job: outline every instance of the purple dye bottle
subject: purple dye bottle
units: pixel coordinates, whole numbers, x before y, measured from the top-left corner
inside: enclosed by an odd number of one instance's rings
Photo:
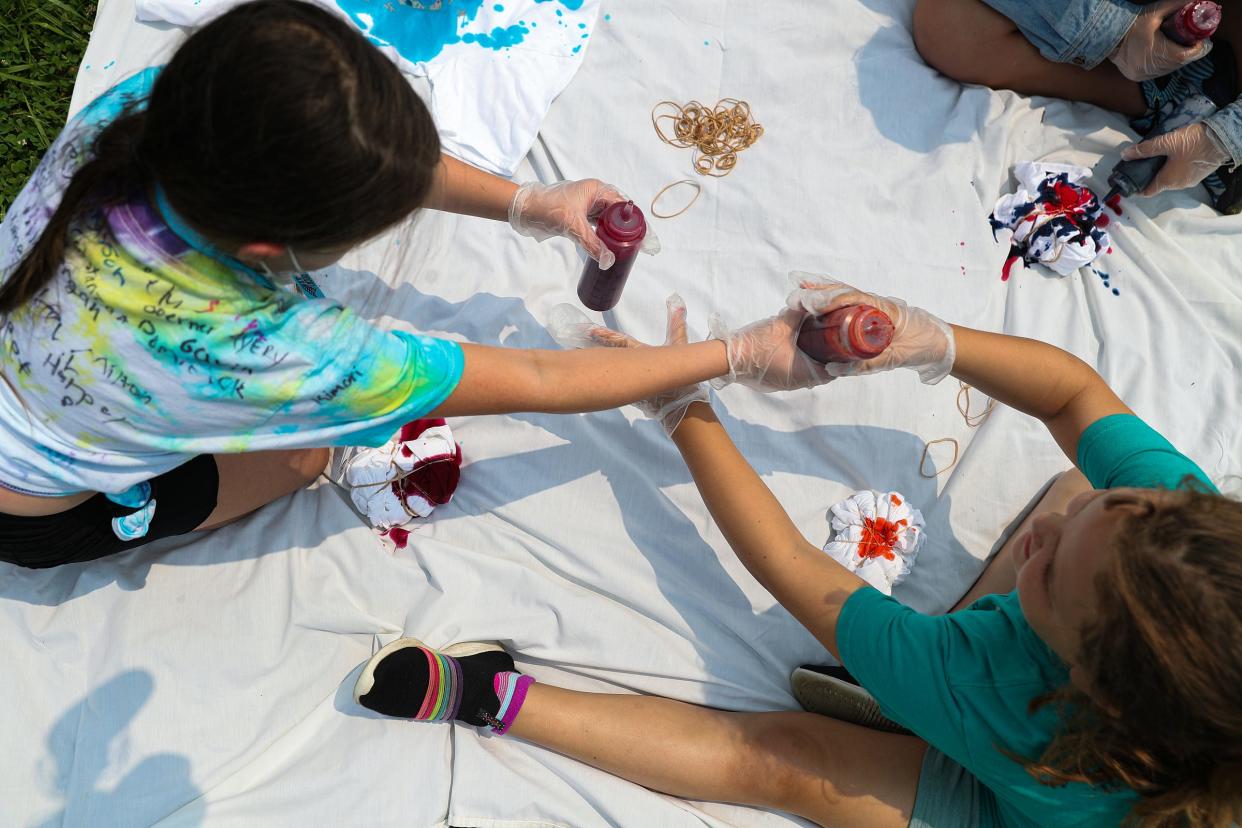
[[[608,270],[602,270],[594,260],[589,259],[582,274],[577,291],[580,301],[589,309],[602,312],[613,308],[617,303],[639,252],[647,229],[644,214],[632,201],[613,203],[603,210],[597,219],[596,234],[604,244],[617,257],[614,263]]]
[[[848,362],[869,359],[879,355],[890,345],[894,334],[894,324],[887,314],[870,305],[853,305],[840,308],[824,315],[808,317],[800,327],[797,342],[799,349],[818,362]]]
[[[1163,21],[1161,30],[1168,38],[1186,47],[1190,47],[1214,34],[1221,20],[1222,9],[1219,4],[1210,0],[1191,0]]]

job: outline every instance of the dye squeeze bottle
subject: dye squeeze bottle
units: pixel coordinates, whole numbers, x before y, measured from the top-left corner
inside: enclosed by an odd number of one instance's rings
[[[1162,24],[1161,29],[1165,36],[1185,47],[1189,47],[1213,35],[1220,23],[1222,10],[1219,4],[1210,0],[1191,0],[1167,18]]]
[[[597,220],[596,233],[605,246],[615,254],[615,263],[608,270],[602,270],[594,260],[588,259],[578,286],[578,298],[587,308],[602,312],[610,309],[616,305],[639,252],[646,233],[646,223],[642,211],[631,201],[613,203],[603,210]]]
[[[819,363],[848,362],[869,359],[879,355],[890,345],[894,334],[894,326],[890,316],[870,305],[853,305],[837,309],[827,314],[809,317],[800,327],[797,343],[800,350]]]
[[[1154,157],[1120,161],[1114,166],[1107,179],[1110,189],[1103,201],[1112,204],[1115,197],[1129,197],[1142,190],[1154,179],[1167,160],[1167,155]],[[1179,103],[1177,110],[1164,121],[1158,129],[1147,135],[1147,139],[1170,132],[1211,115],[1217,110],[1216,104],[1204,94],[1198,93],[1189,96]]]

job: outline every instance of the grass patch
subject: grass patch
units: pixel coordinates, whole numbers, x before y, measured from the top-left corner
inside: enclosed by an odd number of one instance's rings
[[[0,0],[0,219],[34,170],[47,148],[64,126],[78,66],[84,53],[95,16],[96,4],[93,0]]]

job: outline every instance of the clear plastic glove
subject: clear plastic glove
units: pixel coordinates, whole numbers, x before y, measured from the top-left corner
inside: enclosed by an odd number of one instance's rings
[[[829,363],[824,367],[831,376],[856,376],[903,368],[915,370],[924,384],[936,384],[951,372],[956,356],[954,335],[949,325],[933,315],[919,308],[912,308],[900,299],[869,294],[827,277],[803,272],[792,272],[791,277],[796,286],[787,299],[789,307],[818,316],[844,306],[865,304],[875,307],[887,314],[895,325],[892,343],[881,355],[868,360],[845,363]]]
[[[1183,6],[1187,0],[1163,0],[1145,6],[1110,58],[1126,78],[1138,82],[1167,75],[1182,66],[1204,57],[1212,48],[1211,40],[1207,39],[1191,47],[1185,47],[1167,37],[1160,29],[1165,19]]]
[[[800,309],[790,308],[773,317],[730,331],[721,318],[714,313],[709,321],[711,337],[725,342],[731,374],[710,381],[714,388],[721,388],[733,381],[762,392],[787,391],[825,384],[834,378],[822,364],[810,358],[797,347],[797,337],[806,313]]]
[[[571,238],[606,270],[615,262],[615,256],[598,237],[590,223],[608,205],[628,199],[613,186],[595,179],[587,179],[579,181],[570,181],[549,185],[533,182],[524,183],[516,192],[508,210],[509,223],[517,233],[542,241],[555,236]],[[660,242],[649,225],[641,249],[643,253],[654,254],[660,251]]]
[[[1167,161],[1147,187],[1138,194],[1145,197],[1155,195],[1163,191],[1182,189],[1196,185],[1222,165],[1234,160],[1205,122],[1199,121],[1128,147],[1121,154],[1122,159],[1131,160],[1166,155]]]
[[[558,343],[567,348],[604,347],[637,348],[649,346],[629,336],[593,322],[574,306],[563,303],[552,309],[547,328]],[[670,437],[683,419],[688,406],[695,401],[709,402],[709,393],[706,384],[700,383],[673,389],[634,404],[647,416],[660,421]],[[686,306],[681,297],[675,293],[666,298],[667,318],[667,333],[664,345],[687,345]]]

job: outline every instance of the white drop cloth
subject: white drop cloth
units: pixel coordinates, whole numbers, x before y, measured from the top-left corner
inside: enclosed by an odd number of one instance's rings
[[[505,176],[512,176],[535,139],[548,107],[574,76],[584,57],[597,20],[600,0],[485,0],[442,0],[439,9],[431,12],[432,0],[422,2],[423,10],[412,8],[409,0],[312,0],[352,22],[405,71],[430,80],[431,90],[428,101],[446,151],[474,165]],[[137,20],[196,27],[238,4],[242,0],[135,0]],[[439,37],[418,28],[433,17],[456,17],[456,39]]]
[[[660,426],[629,409],[588,415],[459,418],[450,423],[466,457],[456,498],[413,531],[408,550],[388,555],[334,486],[302,492],[198,540],[169,540],[116,559],[37,573],[0,566],[0,709],[7,748],[0,757],[0,825],[145,826],[401,825],[764,826],[799,824],[782,814],[665,798],[519,741],[454,727],[380,720],[350,702],[355,670],[379,644],[404,633],[437,645],[472,639],[501,640],[539,680],[577,688],[654,693],[741,710],[795,708],[787,676],[799,663],[823,661],[824,651],[752,580],[724,545]],[[579,74],[552,107],[522,177],[603,177],[642,203],[689,171],[690,156],[655,139],[648,114],[658,100],[745,98],[767,131],[727,178],[703,180],[703,197],[681,218],[654,222],[665,251],[636,265],[614,321],[649,342],[663,339],[665,296],[676,289],[688,302],[691,331],[701,334],[712,308],[738,323],[782,307],[789,268],[831,273],[862,287],[901,296],[952,321],[1050,340],[1094,363],[1129,403],[1227,488],[1242,459],[1237,410],[1242,398],[1242,277],[1236,263],[1242,216],[1219,217],[1193,193],[1130,201],[1110,229],[1115,253],[1104,258],[1120,297],[1080,274],[1057,278],[1028,269],[1000,282],[1006,245],[993,242],[986,218],[1019,159],[1111,166],[1128,137],[1123,119],[1092,107],[963,87],[926,68],[911,45],[911,0],[610,1]],[[810,539],[827,536],[826,508],[859,488],[902,491],[924,514],[928,541],[896,596],[921,610],[943,611],[971,584],[998,536],[1048,478],[1068,466],[1040,424],[1001,406],[976,430],[955,409],[956,382],[926,388],[908,371],[776,397],[728,387],[716,407],[736,440]],[[377,240],[319,283],[388,324],[512,347],[551,346],[540,323],[555,304],[572,301],[582,260],[566,240],[535,244],[498,223],[429,213],[406,236]],[[164,58],[177,32],[134,23],[132,0],[104,0],[77,87],[76,107],[129,71]],[[962,441],[961,461],[936,481],[918,476],[924,441],[948,435]]]

